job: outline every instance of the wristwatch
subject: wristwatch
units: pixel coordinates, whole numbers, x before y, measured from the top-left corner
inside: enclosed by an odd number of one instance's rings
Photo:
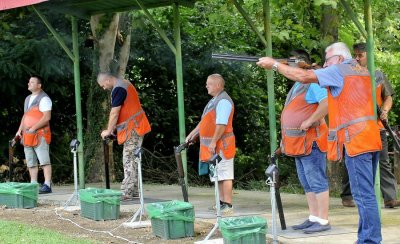
[[[272,70],[277,71],[278,71],[278,66],[281,64],[279,62],[275,62],[272,66]]]

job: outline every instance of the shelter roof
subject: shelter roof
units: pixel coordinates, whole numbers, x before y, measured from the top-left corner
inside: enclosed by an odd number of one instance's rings
[[[69,14],[74,15],[78,17],[84,18],[88,18],[92,15],[104,13],[123,12],[133,10],[139,10],[141,9],[137,2],[133,0],[68,0],[47,0],[49,1],[39,4],[40,7],[47,8],[55,11]],[[196,1],[197,0],[140,0],[141,4],[148,9],[160,7],[169,6],[176,2],[180,5],[188,7],[193,7]]]

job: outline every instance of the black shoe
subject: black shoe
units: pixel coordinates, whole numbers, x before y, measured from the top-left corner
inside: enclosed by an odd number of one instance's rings
[[[41,188],[39,190],[39,194],[43,194],[52,193],[52,191],[51,187],[46,184],[43,184]]]
[[[305,229],[303,229],[303,232],[306,234],[310,234],[320,232],[326,231],[331,229],[331,227],[329,223],[325,225],[321,225],[321,224],[317,222],[316,221],[313,225]]]
[[[293,229],[296,230],[300,230],[305,229],[311,226],[315,223],[317,222],[312,222],[308,219],[301,224],[292,226]]]

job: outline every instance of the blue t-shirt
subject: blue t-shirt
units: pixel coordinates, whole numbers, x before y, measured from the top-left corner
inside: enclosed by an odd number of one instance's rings
[[[306,102],[310,104],[319,103],[323,100],[327,98],[327,89],[323,88],[321,88],[318,84],[312,83],[311,84],[308,90],[307,91],[305,98]],[[300,82],[296,82],[294,85],[294,92],[298,88],[301,83]]]
[[[329,87],[332,95],[333,97],[337,97],[341,92],[344,84],[344,78],[342,74],[340,72],[337,66],[338,65],[333,65],[323,69],[314,70],[314,72],[318,79],[319,85],[324,88],[325,88]],[[348,64],[352,62],[352,59],[347,59],[342,62],[342,64]]]
[[[232,109],[232,104],[226,99],[221,99],[218,103],[216,109],[216,124],[223,125],[227,125],[228,123],[229,117],[231,113]]]
[[[117,107],[122,106],[127,96],[127,90],[121,87],[116,87],[112,90],[111,99],[111,106],[113,107]]]

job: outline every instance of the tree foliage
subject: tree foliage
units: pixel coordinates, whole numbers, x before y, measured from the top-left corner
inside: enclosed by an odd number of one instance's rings
[[[185,106],[186,131],[193,129],[199,121],[202,110],[209,99],[205,87],[205,80],[211,73],[221,73],[226,80],[226,89],[235,102],[234,130],[236,135],[238,152],[235,161],[236,178],[243,184],[251,180],[264,179],[263,173],[269,152],[268,103],[266,72],[251,63],[211,60],[211,52],[243,54],[261,56],[265,54],[264,46],[229,0],[206,0],[197,2],[194,8],[180,8]],[[0,114],[1,124],[8,129],[1,132],[1,149],[6,149],[7,141],[17,130],[22,113],[23,98],[29,93],[26,89],[27,77],[34,72],[46,77],[45,90],[54,100],[54,114],[51,122],[55,141],[52,146],[52,156],[55,167],[54,181],[71,181],[72,167],[68,146],[69,140],[75,136],[75,115],[72,75],[72,64],[38,18],[26,8],[0,13],[0,79],[1,103]],[[132,31],[131,46],[126,75],[138,89],[142,104],[152,125],[152,131],[145,139],[144,146],[158,155],[172,155],[174,145],[178,145],[178,118],[175,67],[175,56],[141,11],[129,13],[132,20]],[[309,1],[278,1],[271,1],[271,13],[273,57],[286,57],[292,49],[305,49],[310,53],[314,62],[323,63],[322,51],[335,37],[326,38],[321,17],[330,10],[338,16],[338,39],[350,45],[364,40],[338,1],[329,0]],[[374,1],[373,10],[377,67],[387,75],[398,93],[400,88],[397,68],[399,61],[399,36],[400,24],[396,0]],[[96,120],[96,103],[100,98],[98,87],[93,86],[93,74],[97,64],[93,62],[96,52],[88,44],[91,34],[89,23],[85,20],[79,20],[81,61],[82,95],[83,112],[85,138],[94,138],[99,135],[103,119]],[[173,8],[167,7],[150,11],[169,38],[173,41]],[[278,75],[275,79],[275,103],[277,122],[287,93],[292,83]],[[242,1],[243,6],[261,33],[264,27],[261,1],[255,0]],[[69,19],[55,13],[45,13],[67,44],[71,48]],[[295,171],[291,160],[285,158],[280,165],[284,178],[295,178]],[[195,173],[198,156],[196,146],[189,149],[189,168]],[[363,1],[355,0],[351,6],[363,23]],[[395,97],[395,105],[390,117],[391,124],[397,124],[399,109]],[[150,167],[166,171],[171,168],[157,162]],[[117,147],[114,154],[119,155],[121,148]],[[4,152],[2,159],[5,163],[7,157]],[[120,159],[116,158],[116,163],[120,164]]]

